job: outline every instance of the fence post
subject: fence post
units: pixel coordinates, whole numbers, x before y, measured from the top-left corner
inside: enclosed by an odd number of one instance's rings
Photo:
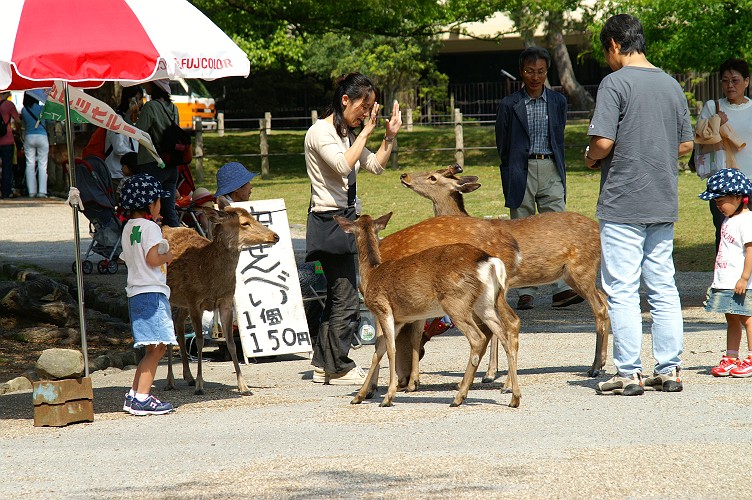
[[[399,168],[398,159],[398,148],[399,150],[398,141],[398,137],[395,136],[392,143],[392,150],[390,155],[391,163],[391,168],[395,170]]]
[[[261,172],[262,178],[267,178],[269,174],[269,161],[268,132],[268,125],[266,119],[259,119],[260,141],[261,165]]]
[[[413,118],[412,109],[407,107],[406,112],[406,123],[407,121],[406,131],[411,132],[413,129]]]
[[[451,93],[450,96],[450,103],[449,110],[450,108],[450,113],[454,113],[455,109],[455,100],[454,93]]]
[[[315,109],[311,111],[311,120],[312,124],[315,124],[318,119],[318,115],[317,110],[315,110]]]
[[[463,137],[462,114],[459,108],[455,108],[454,111],[455,135],[456,148],[455,155],[455,161],[462,167],[464,167],[464,142]]]
[[[272,117],[271,112],[265,112],[265,118],[264,116],[265,124],[265,129],[267,133],[270,133],[272,128]]]
[[[204,179],[203,172],[203,132],[202,117],[194,117],[194,126],[195,136],[193,157],[195,160],[195,166],[197,179],[197,182],[202,183]]]
[[[224,113],[220,111],[217,115],[217,128],[219,138],[224,136]]]

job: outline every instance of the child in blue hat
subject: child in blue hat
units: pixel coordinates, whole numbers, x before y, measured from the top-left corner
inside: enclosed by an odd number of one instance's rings
[[[166,351],[168,345],[177,345],[169,302],[170,289],[166,279],[167,265],[173,258],[167,240],[163,239],[161,229],[154,221],[158,219],[161,207],[161,198],[170,198],[170,193],[162,190],[161,184],[153,177],[143,172],[127,178],[121,185],[121,206],[130,217],[123,229],[121,240],[123,249],[121,257],[126,263],[128,271],[126,291],[135,347],[145,346],[147,352],[137,367],[131,390],[126,394],[123,410],[134,415],[166,414],[174,410],[170,403],[162,402],[150,394],[158,363]]]
[[[718,366],[711,369],[711,373],[716,377],[728,376],[745,378],[752,376],[752,298],[747,300],[748,291],[752,286],[752,215],[748,207],[749,197],[752,193],[752,183],[739,169],[722,169],[708,178],[707,189],[698,196],[704,200],[714,200],[720,212],[726,217],[721,226],[721,239],[714,267],[714,278],[706,300],[706,311],[724,313],[727,321],[727,349]],[[742,328],[746,331],[749,354],[746,359],[740,360],[738,356],[741,342]]]

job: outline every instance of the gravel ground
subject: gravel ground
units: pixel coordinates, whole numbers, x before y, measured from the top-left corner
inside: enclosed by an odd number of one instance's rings
[[[388,373],[382,360],[381,387],[376,399],[350,406],[355,387],[313,385],[307,357],[290,355],[241,367],[255,395],[242,397],[236,391],[231,363],[211,362],[205,364],[206,396],[198,397],[179,380],[176,392],[162,392],[167,367],[159,366],[156,382],[157,394],[177,405],[177,412],[166,416],[138,418],[120,412],[123,395],[132,380],[132,371],[107,370],[93,373],[96,422],[59,428],[34,428],[30,392],[0,395],[0,498],[124,498],[142,494],[153,498],[276,497],[305,498],[357,497],[478,498],[672,497],[711,498],[730,485],[738,492],[747,491],[750,461],[743,452],[728,461],[719,459],[719,449],[744,450],[752,441],[748,407],[752,404],[752,385],[744,379],[715,379],[708,374],[726,344],[723,317],[704,313],[699,306],[710,278],[708,273],[680,273],[677,279],[683,298],[686,333],[683,361],[685,392],[674,394],[651,392],[636,398],[596,395],[597,380],[585,377],[594,351],[594,321],[586,304],[555,311],[541,299],[534,310],[520,312],[523,328],[520,340],[519,369],[522,404],[517,410],[507,407],[511,395],[499,393],[503,377],[492,384],[475,383],[461,408],[449,408],[469,353],[467,342],[455,329],[430,341],[421,368],[421,391],[398,395],[392,408],[378,408]],[[57,201],[11,202],[0,202],[0,261],[32,262],[70,274],[72,221],[69,209]],[[372,348],[353,350],[353,358],[365,368],[371,363]],[[643,364],[651,366],[649,328],[645,328]],[[116,276],[89,275],[86,279],[120,279]]]

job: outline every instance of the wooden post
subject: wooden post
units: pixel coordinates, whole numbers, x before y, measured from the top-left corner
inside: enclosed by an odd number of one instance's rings
[[[406,112],[406,123],[407,123],[406,127],[406,131],[411,132],[413,129],[413,118],[412,109],[407,107]]]
[[[318,119],[318,115],[317,110],[312,110],[311,113],[311,120],[312,124],[315,124]]]
[[[450,113],[454,113],[455,109],[455,98],[453,93],[451,94],[450,95],[450,103],[449,110],[450,108]]]
[[[463,138],[462,115],[459,108],[455,108],[454,111],[455,133],[456,148],[455,155],[455,161],[462,167],[464,167],[464,142]]]
[[[259,119],[260,139],[261,167],[261,172],[262,178],[268,177],[269,173],[269,163],[268,132],[269,129],[265,119]]]
[[[395,170],[399,168],[398,161],[398,137],[394,137],[392,151],[390,156],[391,160],[391,168]]]
[[[217,128],[219,138],[224,136],[224,113],[220,111],[217,115]]]
[[[265,112],[265,119],[264,117],[265,123],[265,129],[267,133],[270,133],[272,128],[272,123],[271,125],[272,120],[272,116],[270,112]]]
[[[204,179],[203,172],[203,126],[201,117],[196,117],[194,120],[194,126],[195,136],[193,157],[195,161],[196,179],[198,183],[203,183]]]

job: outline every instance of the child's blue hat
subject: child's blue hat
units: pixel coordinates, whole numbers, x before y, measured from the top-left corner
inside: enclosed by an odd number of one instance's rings
[[[140,173],[127,178],[123,181],[121,191],[120,206],[126,210],[135,210],[143,208],[161,198],[169,198],[171,193],[162,189],[161,185],[155,178],[148,174]]]
[[[708,178],[706,190],[698,195],[702,200],[711,200],[726,195],[736,195],[747,196],[752,195],[752,181],[738,169],[732,168],[728,168],[717,171]]]
[[[214,196],[219,197],[233,192],[252,180],[259,173],[249,172],[245,166],[238,162],[230,162],[225,164],[218,170],[216,175],[217,179],[217,190]]]

